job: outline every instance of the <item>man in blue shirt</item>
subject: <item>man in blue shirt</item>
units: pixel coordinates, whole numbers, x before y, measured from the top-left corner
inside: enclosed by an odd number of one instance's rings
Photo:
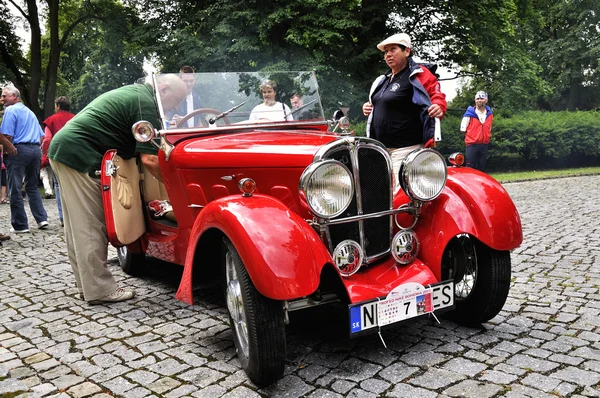
[[[10,199],[12,233],[29,233],[29,228],[27,215],[25,211],[21,188],[23,181],[29,200],[30,209],[40,229],[44,229],[48,227],[47,215],[38,188],[41,153],[40,145],[44,134],[34,113],[22,103],[19,90],[11,86],[7,86],[2,89],[2,99],[4,103],[4,115],[0,129],[1,133],[13,144],[17,154],[5,156],[4,161],[7,168],[8,192]]]

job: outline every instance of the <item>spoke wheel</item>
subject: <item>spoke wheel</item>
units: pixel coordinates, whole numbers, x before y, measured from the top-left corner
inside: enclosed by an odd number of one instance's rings
[[[456,308],[450,315],[458,322],[467,325],[474,325],[486,322],[494,317],[501,311],[509,292],[511,271],[510,253],[506,251],[499,251],[491,249],[475,239],[467,235],[459,235],[452,240],[444,253],[442,261],[442,271],[443,279],[453,279],[455,284],[454,297]]]
[[[225,298],[237,353],[242,367],[252,382],[259,386],[265,386],[279,379],[284,373],[286,345],[285,340],[285,329],[282,303],[262,296],[255,288],[238,253],[229,240],[225,240],[223,245],[224,279]]]
[[[128,250],[126,246],[117,248],[117,255],[119,264],[122,270],[127,274],[133,276],[139,276],[142,272],[145,258],[145,254],[141,253],[133,253]]]

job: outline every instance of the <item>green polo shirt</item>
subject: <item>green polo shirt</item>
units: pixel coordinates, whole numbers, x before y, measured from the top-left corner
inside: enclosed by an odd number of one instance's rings
[[[138,143],[133,136],[131,128],[134,123],[141,120],[149,121],[155,128],[159,128],[159,123],[157,111],[154,100],[152,87],[147,84],[135,84],[122,87],[103,94],[94,100],[65,125],[52,139],[48,152],[48,157],[82,173],[88,173],[92,175],[96,170],[100,170],[102,157],[109,149],[116,149],[119,155],[125,159],[132,158],[136,153],[157,154],[157,148],[150,143]]]

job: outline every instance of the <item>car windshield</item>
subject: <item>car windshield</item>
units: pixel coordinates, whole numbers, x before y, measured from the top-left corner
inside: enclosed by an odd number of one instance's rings
[[[161,129],[221,128],[233,124],[239,125],[250,124],[312,123],[325,121],[315,74],[310,72],[246,72],[155,74],[146,78],[147,83],[149,79],[155,88],[154,92],[162,123]],[[178,86],[179,89],[160,89],[168,84]],[[183,90],[181,85],[177,78],[183,80],[187,90]]]

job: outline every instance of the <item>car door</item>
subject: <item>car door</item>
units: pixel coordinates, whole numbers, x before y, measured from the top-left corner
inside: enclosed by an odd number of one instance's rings
[[[134,242],[143,235],[146,229],[144,218],[140,188],[140,171],[137,157],[127,160],[120,157],[115,150],[110,150],[103,156],[101,175],[102,192],[106,225],[107,232],[110,243],[117,248]]]

